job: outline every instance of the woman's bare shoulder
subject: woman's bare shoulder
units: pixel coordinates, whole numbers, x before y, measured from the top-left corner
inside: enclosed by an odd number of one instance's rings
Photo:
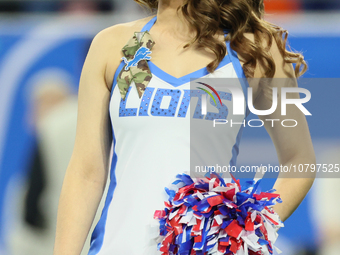
[[[97,33],[94,38],[91,45],[89,52],[92,52],[95,57],[95,62],[101,65],[105,70],[105,78],[108,88],[111,89],[113,77],[115,72],[119,65],[121,61],[122,55],[122,49],[129,39],[133,36],[134,32],[139,31],[144,27],[146,23],[154,17],[152,16],[130,22],[117,24],[106,28]]]
[[[120,23],[106,28],[100,31],[94,38],[97,42],[103,46],[108,45],[112,48],[112,45],[120,45],[124,46],[128,39],[130,39],[134,32],[139,31],[143,28],[146,23],[153,18],[153,16],[149,16],[151,17],[148,17],[133,21],[125,23]]]
[[[274,37],[272,37],[272,43],[268,50],[269,53],[272,57],[276,66],[274,78],[291,78],[295,77],[294,72],[294,70],[292,64],[288,63],[284,60],[284,58]],[[254,77],[257,78],[263,77],[265,71],[261,65],[259,64],[256,68],[255,70]],[[254,43],[255,41],[255,35],[252,33],[244,33],[244,36],[249,40]],[[263,47],[268,49],[268,40],[264,39],[265,38],[260,38],[260,42],[261,42]],[[243,62],[242,60],[241,58],[241,62]]]

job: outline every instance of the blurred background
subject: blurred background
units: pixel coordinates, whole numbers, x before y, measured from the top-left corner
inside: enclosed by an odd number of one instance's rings
[[[63,178],[72,152],[76,126],[77,104],[77,90],[81,69],[90,44],[95,34],[108,26],[137,19],[150,15],[148,11],[142,9],[131,0],[62,1],[50,0],[39,1],[31,0],[0,0],[0,255],[43,255],[52,254],[58,201]],[[289,30],[290,34],[289,42],[292,48],[303,53],[309,65],[309,69],[304,78],[340,78],[340,0],[266,0],[267,19]],[[280,230],[277,245],[285,254],[294,255],[310,254],[319,255],[340,255],[340,220],[338,212],[340,207],[337,197],[340,193],[339,179],[322,178],[315,180],[315,185],[295,213],[286,222],[286,227]],[[330,85],[326,82],[310,88],[312,99],[307,108],[314,114],[308,119],[318,162],[340,163],[339,106],[340,84]],[[245,129],[238,163],[252,165],[265,162],[276,162],[275,151],[269,137],[263,129]],[[276,179],[268,179],[263,181],[264,189],[271,188]],[[87,254],[90,241],[88,237],[82,255]],[[94,225],[99,218],[103,203],[100,204]],[[325,108],[329,113],[325,116]]]

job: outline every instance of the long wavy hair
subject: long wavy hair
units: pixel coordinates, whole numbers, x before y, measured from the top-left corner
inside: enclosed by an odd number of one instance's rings
[[[273,78],[275,71],[275,62],[269,51],[274,38],[286,63],[295,63],[295,76],[298,77],[307,71],[307,65],[302,54],[294,52],[286,49],[287,45],[288,31],[263,19],[264,13],[264,5],[263,0],[185,0],[182,6],[177,9],[182,13],[187,22],[195,29],[196,35],[193,40],[184,46],[186,48],[198,41],[198,48],[204,47],[209,49],[216,55],[216,59],[207,65],[207,70],[212,73],[218,66],[226,54],[226,46],[213,36],[227,29],[229,32],[225,39],[230,41],[231,48],[237,52],[245,61],[243,67],[245,74],[247,78],[253,78],[257,63],[261,64],[265,71],[264,76],[267,78]],[[134,0],[135,2],[152,10],[156,10],[158,5],[158,0]],[[254,42],[246,38],[243,33],[254,33]],[[263,40],[267,41],[264,47]]]

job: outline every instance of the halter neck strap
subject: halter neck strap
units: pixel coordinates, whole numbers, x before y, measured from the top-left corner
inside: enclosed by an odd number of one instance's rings
[[[150,20],[142,29],[141,32],[149,31],[155,23],[157,19],[157,16],[156,16]]]

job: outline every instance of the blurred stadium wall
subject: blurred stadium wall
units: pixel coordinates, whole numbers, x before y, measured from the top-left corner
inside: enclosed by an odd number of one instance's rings
[[[24,222],[22,209],[23,197],[27,190],[27,181],[33,156],[39,142],[34,125],[32,98],[34,83],[40,75],[50,70],[67,78],[67,83],[75,97],[82,65],[93,36],[102,29],[112,25],[145,16],[147,12],[141,12],[137,9],[129,9],[128,15],[122,15],[117,12],[102,14],[52,15],[38,14],[34,15],[0,14],[0,21],[0,255],[17,255],[11,246],[16,233],[18,238],[25,238],[25,233],[17,234],[18,226]],[[279,8],[274,4],[282,1],[273,1],[267,6],[271,13],[267,18],[290,31],[289,41],[292,48],[303,53],[309,65],[309,69],[304,78],[339,78],[340,65],[340,14],[336,12],[295,12],[307,4],[302,1],[298,2],[292,1],[291,5],[287,2]],[[340,85],[324,88],[321,84],[310,89],[313,100],[306,106],[314,115],[308,119],[316,152],[319,159],[326,150],[334,151],[340,144],[340,134],[339,105]],[[322,201],[314,201],[313,190],[306,198],[291,218],[287,220],[286,227],[279,231],[282,246],[278,245],[285,254],[315,254],[320,244],[319,226],[313,211],[316,202],[322,204]],[[253,165],[265,162],[276,157],[273,146],[264,129],[245,129],[238,163]],[[272,186],[276,179],[265,179],[263,183],[265,189]],[[282,8],[295,13],[281,13]],[[325,109],[329,110],[328,116],[323,113]],[[335,208],[339,208],[339,204],[335,203]],[[49,207],[45,200],[44,207]],[[120,10],[127,8],[121,5]],[[41,254],[47,254],[45,250]]]

